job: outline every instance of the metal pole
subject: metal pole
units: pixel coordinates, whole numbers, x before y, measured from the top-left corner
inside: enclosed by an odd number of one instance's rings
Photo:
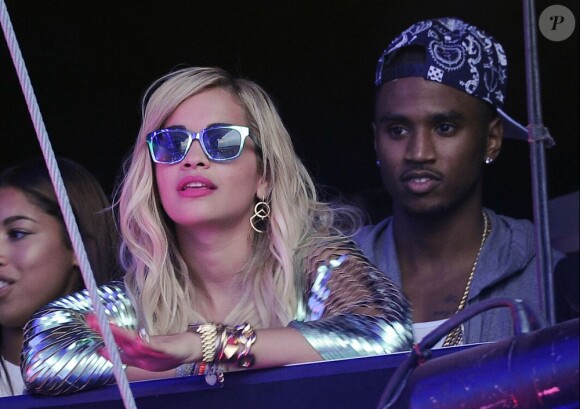
[[[553,146],[554,142],[543,124],[540,93],[540,83],[537,49],[535,0],[523,0],[525,52],[527,91],[528,137],[530,145],[530,154],[532,181],[533,211],[535,231],[536,253],[536,267],[541,303],[546,313],[546,317],[550,325],[555,324],[555,307],[553,290],[552,259],[549,225],[545,155],[545,146],[549,147]]]

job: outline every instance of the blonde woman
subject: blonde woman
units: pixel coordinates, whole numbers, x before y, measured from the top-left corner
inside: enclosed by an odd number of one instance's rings
[[[206,375],[207,382],[223,381],[223,372],[251,367],[258,368],[330,359],[389,353],[411,348],[411,330],[407,303],[399,290],[366,260],[342,231],[357,218],[348,208],[331,207],[319,201],[313,181],[295,153],[290,138],[270,97],[254,82],[237,78],[218,68],[185,68],[162,77],[151,86],[145,98],[142,125],[117,196],[119,223],[122,235],[121,260],[127,273],[123,284],[102,287],[111,315],[112,329],[130,380],[153,376]],[[27,386],[31,392],[58,394],[114,381],[93,316],[83,317],[91,311],[77,301],[54,303],[38,313],[28,326],[23,365]],[[104,354],[87,367],[80,364],[64,374],[44,367],[50,349],[69,347],[81,337],[86,341],[62,356],[63,361]],[[57,328],[46,328],[47,316],[70,317],[71,334],[63,337]],[[73,317],[70,308],[82,313]]]

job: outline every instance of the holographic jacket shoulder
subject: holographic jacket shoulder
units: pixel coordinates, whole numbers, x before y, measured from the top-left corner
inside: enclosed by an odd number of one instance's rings
[[[288,325],[299,330],[325,360],[384,354],[407,350],[412,347],[412,333],[409,307],[399,288],[369,263],[365,256],[348,240],[323,245],[313,250],[297,264],[305,266],[305,280],[295,317]],[[85,290],[52,302],[37,312],[25,327],[21,366],[27,392],[53,395],[70,393],[108,384],[115,383],[111,363],[96,352],[105,345],[101,336],[89,328],[85,321],[84,315],[91,311],[89,294]],[[135,311],[122,283],[117,282],[99,287],[99,293],[107,314],[114,323],[127,329],[136,329],[138,325]]]

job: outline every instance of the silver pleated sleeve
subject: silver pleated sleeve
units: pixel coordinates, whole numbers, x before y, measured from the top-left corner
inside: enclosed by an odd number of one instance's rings
[[[115,379],[112,370],[112,363],[98,354],[98,350],[104,347],[104,342],[101,336],[90,328],[85,322],[85,314],[92,311],[89,293],[85,290],[59,299],[36,312],[24,328],[24,340],[21,358],[21,368],[27,392],[51,395],[64,394],[114,383]],[[135,311],[125,291],[122,283],[114,283],[100,286],[98,290],[107,315],[116,325],[129,329],[136,329],[137,323]]]
[[[305,287],[307,289],[299,306],[296,319],[288,325],[298,330],[325,360],[377,355],[409,350],[412,346],[413,339],[409,304],[399,288],[381,272],[376,269],[352,243],[347,241],[334,244],[311,255],[306,261],[311,270],[310,280]]]

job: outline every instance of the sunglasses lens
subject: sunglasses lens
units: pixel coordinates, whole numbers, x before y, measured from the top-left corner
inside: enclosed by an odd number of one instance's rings
[[[147,140],[153,160],[158,163],[169,164],[177,163],[183,160],[186,156],[193,139],[195,139],[201,134],[201,143],[209,159],[216,161],[224,161],[236,158],[240,155],[244,138],[247,136],[248,128],[223,126],[223,127],[207,128],[199,134],[192,134],[186,130],[176,129],[165,129],[157,131],[148,135]]]
[[[186,154],[189,142],[189,137],[187,133],[176,130],[165,130],[150,138],[150,142],[151,152],[156,162],[170,164],[182,161]]]
[[[242,136],[238,130],[225,127],[223,128],[211,128],[206,130],[203,136],[203,144],[208,154],[212,160],[220,161],[221,160],[227,160],[235,158],[241,153],[242,147]]]

